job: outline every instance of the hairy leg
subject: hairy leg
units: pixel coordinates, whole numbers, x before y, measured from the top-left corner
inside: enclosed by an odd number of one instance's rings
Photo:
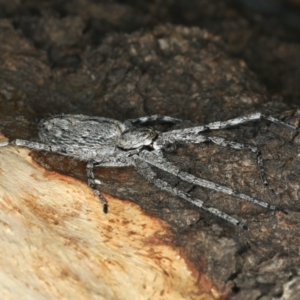
[[[176,134],[168,136],[167,139],[162,138],[159,136],[155,143],[155,149],[163,149],[165,145],[175,143],[192,143],[197,144],[207,142],[211,142],[221,146],[237,150],[245,150],[243,149],[249,150],[256,154],[257,162],[259,169],[260,175],[263,183],[268,189],[273,196],[275,196],[274,190],[270,187],[264,170],[264,166],[261,151],[258,147],[248,144],[240,143],[229,141],[219,137],[207,137],[203,135],[197,134],[198,135],[192,134],[190,135],[186,134],[176,133]]]
[[[220,130],[240,125],[250,122],[254,121],[258,121],[264,119],[279,125],[281,125],[290,129],[298,131],[299,129],[275,118],[269,116],[265,116],[264,114],[258,112],[225,121],[219,121],[210,123],[206,125],[193,127],[180,130],[175,130],[163,133],[162,134],[162,138],[166,137],[175,133],[188,134],[198,134],[205,131],[212,130]]]
[[[96,187],[96,185],[101,185],[102,183],[100,180],[96,179],[95,178],[93,168],[94,170],[94,167],[98,166],[98,163],[97,163],[93,161],[89,161],[87,164],[86,168],[87,172],[88,184],[95,194],[100,200],[103,205],[103,211],[104,213],[108,213],[108,206],[107,202],[105,198],[101,193]]]
[[[166,123],[176,124],[185,123],[187,122],[190,123],[190,121],[179,119],[167,116],[159,115],[153,115],[149,116],[146,116],[135,119],[130,119],[125,121],[124,123],[127,128],[130,127],[137,125],[140,125],[151,122]]]
[[[14,145],[24,147],[35,150],[39,151],[56,152],[56,153],[65,148],[65,147],[54,145],[49,145],[37,142],[30,141],[26,140],[18,139],[14,139],[16,140],[10,140],[0,143],[0,147],[2,147],[10,145]]]
[[[183,199],[188,202],[192,203],[192,204],[205,210],[218,217],[223,219],[232,224],[240,227],[244,229],[247,229],[246,225],[242,222],[219,210],[218,209],[206,206],[203,201],[192,197],[186,193],[172,186],[166,182],[158,178],[156,174],[152,170],[148,164],[136,155],[134,158],[136,168],[139,174],[140,174],[150,182],[159,188],[168,192]]]
[[[197,177],[181,170],[173,164],[165,160],[161,153],[156,151],[149,152],[144,150],[140,154],[139,156],[148,163],[160,169],[177,177],[184,181],[203,187],[236,197],[242,199],[270,210],[280,210],[278,207],[259,200],[244,194],[229,188],[213,182],[203,179]]]
[[[25,147],[34,150],[39,151],[43,151],[61,154],[65,156],[73,157],[81,160],[88,161],[91,156],[93,158],[98,156],[97,149],[92,149],[88,147],[80,147],[80,145],[73,145],[75,144],[67,145],[62,145],[48,144],[26,140],[20,139],[14,139],[16,140],[11,140],[1,143],[0,146],[17,145],[15,146]]]

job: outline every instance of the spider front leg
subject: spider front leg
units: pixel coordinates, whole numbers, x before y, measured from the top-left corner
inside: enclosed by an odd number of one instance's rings
[[[156,174],[152,170],[148,164],[136,155],[133,157],[135,164],[135,166],[139,174],[140,174],[150,182],[159,188],[168,192],[185,200],[186,201],[191,203],[200,208],[207,211],[216,216],[225,220],[230,223],[243,229],[247,229],[247,226],[242,222],[219,210],[218,209],[206,206],[203,201],[192,197],[188,194],[172,186],[168,183],[158,178]]]
[[[186,122],[190,123],[190,121],[179,119],[167,116],[159,115],[149,115],[151,116],[146,116],[135,119],[130,119],[125,121],[124,123],[127,128],[137,125],[142,125],[146,123],[152,122],[165,123],[178,124],[182,123],[186,123]]]
[[[223,147],[226,147],[238,150],[241,150],[246,149],[251,151],[256,154],[257,164],[259,168],[260,176],[264,186],[268,189],[272,196],[276,195],[274,191],[270,186],[265,173],[263,159],[261,151],[258,147],[249,144],[235,143],[237,142],[227,141],[225,139],[217,137],[208,137],[207,139],[212,142]]]
[[[239,143],[231,141],[228,141],[222,138],[218,137],[207,137],[203,135],[191,133],[191,134],[177,132],[172,134],[172,130],[171,132],[166,134],[162,133],[155,143],[156,149],[163,149],[165,143],[169,143],[171,144],[175,142],[180,143],[191,143],[198,144],[206,142],[211,142],[220,146],[229,148],[237,150],[245,150],[243,149],[249,150],[256,154],[257,162],[259,169],[261,179],[264,185],[270,192],[274,196],[276,195],[274,191],[270,186],[265,173],[262,155],[261,150],[257,147],[249,144]]]
[[[236,197],[247,201],[273,211],[277,210],[281,210],[279,207],[272,205],[249,196],[229,188],[213,182],[203,179],[197,177],[181,170],[173,164],[165,160],[161,152],[155,151],[150,152],[145,150],[142,150],[139,156],[148,163],[160,169],[177,177],[184,181],[203,187]]]
[[[188,128],[180,130],[174,130],[168,133],[194,134],[198,134],[205,131],[214,130],[220,130],[244,124],[255,121],[258,121],[264,119],[271,122],[288,128],[292,130],[299,131],[299,129],[280,120],[272,117],[271,116],[267,116],[261,113],[257,112],[258,113],[254,113],[228,120],[224,121],[218,121],[214,122],[201,126],[197,126],[192,128]]]
[[[278,119],[274,118],[270,116],[267,116],[259,112],[255,112],[257,113],[254,113],[243,116],[225,121],[219,121],[210,123],[204,126],[205,130],[217,130],[229,128],[235,126],[236,126],[254,121],[258,121],[264,119],[271,122],[288,128],[292,130],[298,131],[298,128],[297,128],[282,121]]]

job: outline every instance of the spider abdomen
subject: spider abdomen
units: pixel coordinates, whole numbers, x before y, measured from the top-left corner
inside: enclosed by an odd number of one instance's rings
[[[89,146],[93,147],[110,143],[114,143],[124,130],[124,125],[120,122],[116,120],[100,117],[93,117],[81,115],[58,115],[60,116],[55,116],[44,121],[40,124],[39,137],[41,141],[48,144],[65,145],[70,145],[72,144],[83,147]]]

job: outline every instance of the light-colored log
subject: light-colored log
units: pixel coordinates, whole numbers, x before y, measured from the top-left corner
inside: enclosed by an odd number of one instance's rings
[[[85,183],[54,172],[46,171],[31,159],[29,150],[10,146],[0,148],[0,299],[159,299],[217,299],[218,294],[206,276],[200,273],[185,258],[180,250],[172,246],[172,237],[168,226],[163,222],[144,214],[138,206],[130,202],[116,199],[106,195],[111,212],[106,215],[102,213],[102,205]]]

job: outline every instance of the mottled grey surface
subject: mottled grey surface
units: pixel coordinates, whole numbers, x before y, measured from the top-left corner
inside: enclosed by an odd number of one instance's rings
[[[162,114],[190,120],[196,124],[205,124],[213,121],[224,120],[257,111],[274,116],[298,128],[300,119],[298,111],[290,110],[276,96],[272,97],[242,60],[230,58],[221,39],[205,30],[190,27],[161,25],[151,30],[140,30],[130,34],[107,33],[106,37],[99,35],[98,45],[85,43],[90,28],[83,30],[79,21],[72,28],[62,14],[53,16],[65,25],[58,26],[62,33],[39,43],[46,43],[44,49],[31,34],[30,29],[9,19],[0,19],[0,130],[10,138],[36,139],[39,120],[59,113],[81,114],[111,118],[122,121],[152,114]],[[289,285],[299,272],[299,179],[300,171],[299,156],[299,136],[288,129],[263,121],[208,134],[236,142],[252,144],[261,148],[267,177],[277,196],[273,198],[261,182],[254,153],[220,147],[213,144],[189,145],[178,146],[174,151],[165,153],[166,158],[188,173],[222,184],[258,198],[271,204],[281,206],[289,213],[278,212],[274,213],[229,196],[179,181],[159,170],[155,169],[160,178],[202,200],[206,203],[247,222],[249,230],[243,231],[149,184],[132,168],[98,168],[95,175],[104,183],[102,191],[136,202],[148,213],[168,221],[175,234],[174,244],[181,247],[198,268],[206,271],[220,289],[233,292],[232,299],[269,299],[299,291],[298,280]],[[35,159],[43,166],[86,181],[85,163],[56,154],[51,155],[40,152],[34,154]],[[38,21],[47,24],[47,15],[36,14]],[[167,124],[156,129],[165,131],[170,129]],[[67,34],[77,27],[76,34]],[[31,23],[32,15],[29,10],[28,17]],[[54,25],[50,32],[57,32]],[[25,13],[22,22],[26,22]],[[27,28],[29,35],[23,32]],[[62,47],[56,46],[63,42]]]

